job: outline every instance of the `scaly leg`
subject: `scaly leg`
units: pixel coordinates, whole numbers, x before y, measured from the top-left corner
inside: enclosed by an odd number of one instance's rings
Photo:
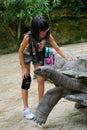
[[[35,121],[41,125],[45,123],[49,114],[53,108],[61,98],[63,94],[62,88],[58,87],[54,87],[56,88],[51,89],[48,91],[47,92],[43,97],[38,106],[36,110],[34,121]]]

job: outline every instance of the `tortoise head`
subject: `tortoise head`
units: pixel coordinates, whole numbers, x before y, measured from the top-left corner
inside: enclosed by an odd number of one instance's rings
[[[49,66],[41,66],[37,68],[34,70],[34,72],[35,74],[41,76],[45,78],[50,78],[51,75],[52,77],[52,68]]]

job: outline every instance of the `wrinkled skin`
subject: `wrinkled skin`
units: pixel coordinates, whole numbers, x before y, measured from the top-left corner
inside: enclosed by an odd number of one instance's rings
[[[66,63],[60,70],[57,70],[51,67],[43,66],[44,67],[39,67],[33,72],[36,74],[42,76],[46,78],[49,78],[54,83],[56,87],[52,89],[47,91],[45,95],[44,95],[37,108],[36,111],[34,120],[41,125],[45,123],[49,114],[55,105],[57,104],[59,100],[63,97],[69,100],[74,101],[78,103],[75,107],[79,108],[80,107],[87,107],[87,56],[83,56],[85,57],[81,57],[74,61]]]

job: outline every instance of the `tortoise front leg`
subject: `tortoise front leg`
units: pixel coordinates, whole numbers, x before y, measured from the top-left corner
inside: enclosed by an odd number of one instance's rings
[[[36,110],[35,116],[36,115],[34,119],[35,121],[41,125],[45,123],[49,114],[53,108],[57,103],[59,101],[63,94],[62,88],[58,87],[54,87],[56,88],[51,89],[48,91],[47,92],[43,97],[38,106]]]

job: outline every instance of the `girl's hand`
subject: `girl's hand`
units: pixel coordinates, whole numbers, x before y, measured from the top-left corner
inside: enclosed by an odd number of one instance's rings
[[[28,70],[26,69],[28,68],[23,68],[22,71],[22,78],[27,78],[27,77],[29,74]]]
[[[65,59],[68,61],[75,61],[77,59],[70,57],[66,57]]]

